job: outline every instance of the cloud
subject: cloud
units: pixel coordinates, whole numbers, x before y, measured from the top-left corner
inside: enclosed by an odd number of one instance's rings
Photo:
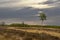
[[[2,1],[0,0],[1,2],[0,3],[0,7],[7,7],[11,8],[14,7],[12,8],[16,7],[14,8],[26,7],[26,6],[29,7],[37,8],[41,8],[41,9],[55,7],[50,5],[44,4],[37,4],[39,3],[43,3],[49,0],[6,0]]]
[[[0,22],[4,21],[5,22],[8,24],[13,23],[22,23],[23,21],[27,24],[32,24],[30,25],[35,24],[33,25],[37,24],[40,25],[41,23],[41,21],[39,17],[36,16],[40,15],[37,13],[42,9],[37,9],[29,7],[24,7],[26,8],[23,8],[19,10],[14,10],[7,8],[3,9],[5,8],[1,9],[0,10]],[[60,8],[53,8],[49,9],[44,9],[44,13],[47,14],[47,20],[43,22],[45,23],[43,24],[54,25],[59,25],[60,24],[59,20],[60,21],[59,17],[60,19],[60,13],[59,15],[60,11]],[[47,10],[48,10],[48,11],[47,12]],[[58,10],[59,10],[59,11],[58,12]],[[33,17],[33,15],[34,15],[34,16]]]
[[[60,3],[60,0],[49,0],[41,4],[47,4],[51,6],[59,7]]]
[[[17,23],[22,23],[24,21],[25,24],[35,25],[39,25],[40,23],[36,21],[30,21],[22,20],[19,18],[11,18],[7,19],[2,19],[1,18],[0,23],[3,22],[5,22],[5,24]]]
[[[55,6],[51,6],[44,4],[46,5],[39,4],[41,5],[30,5],[34,8],[44,9],[49,8],[51,8]]]
[[[5,21],[7,23],[17,23],[15,22],[20,23],[23,21],[27,24],[41,24],[41,19],[40,21],[38,15],[39,17],[39,13],[37,13],[41,11],[42,10],[46,15],[47,13],[47,20],[43,22],[45,23],[43,24],[47,24],[50,25],[48,24],[53,25],[60,25],[60,21],[59,23],[60,19],[60,0],[35,0],[37,1],[33,0],[1,0],[3,1],[0,0],[0,21]]]

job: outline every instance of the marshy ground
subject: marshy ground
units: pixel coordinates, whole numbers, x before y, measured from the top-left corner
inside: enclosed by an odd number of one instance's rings
[[[18,28],[10,27],[6,28],[2,27],[0,29],[0,40],[60,40],[60,29],[48,28],[38,28],[40,29],[36,28]]]

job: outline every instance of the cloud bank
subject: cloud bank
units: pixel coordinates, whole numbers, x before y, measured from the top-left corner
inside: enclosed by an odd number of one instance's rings
[[[0,7],[11,7],[9,8],[14,7],[20,7],[18,8],[23,7],[27,7],[25,6],[36,8],[48,8],[55,7],[47,4],[42,4],[43,3],[49,1],[47,0],[1,0],[3,1],[0,0],[1,2],[0,3]],[[39,4],[40,2],[41,4]]]
[[[43,11],[47,16],[47,20],[43,23],[46,24],[50,25],[48,24],[53,25],[60,25],[60,21],[59,23],[60,17],[60,0],[0,0],[0,22],[3,21],[5,21],[6,23],[10,23],[14,22],[12,23],[16,22],[21,23],[23,21],[28,24],[41,24],[41,19],[40,21],[38,15],[39,15],[38,11],[39,13],[42,9]],[[18,20],[18,21],[17,22],[17,20]]]

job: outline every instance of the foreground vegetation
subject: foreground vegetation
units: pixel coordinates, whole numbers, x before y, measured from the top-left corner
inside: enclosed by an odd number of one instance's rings
[[[39,33],[35,33],[24,31],[11,29],[7,29],[2,27],[0,27],[0,40],[60,40],[60,37],[58,37],[44,33],[45,32]]]
[[[28,24],[24,24],[24,23],[20,24],[19,23],[13,23],[14,24],[6,25],[6,24],[2,24],[2,25],[0,25],[0,40],[60,40],[60,36],[59,35],[60,35],[60,26],[51,26],[51,25],[45,25],[45,26],[42,26],[42,25],[28,25]],[[38,31],[41,31],[41,28],[42,30],[46,30],[47,31],[41,32],[40,34]],[[57,36],[53,36],[53,34],[52,33],[54,33],[54,35],[55,35],[55,33],[57,34],[58,33],[58,35]],[[37,33],[33,33],[37,29],[38,31],[36,31]],[[13,29],[7,29],[12,27]],[[53,28],[53,29],[49,29],[49,28]],[[51,33],[51,35],[49,34],[48,33]],[[14,28],[17,28],[17,29],[14,29]],[[25,31],[22,31],[22,30],[25,30]],[[27,32],[26,30],[28,30]],[[31,33],[30,31],[32,31]],[[46,34],[45,32],[47,32]],[[22,29],[22,30],[19,29]],[[33,30],[35,30],[33,31]]]

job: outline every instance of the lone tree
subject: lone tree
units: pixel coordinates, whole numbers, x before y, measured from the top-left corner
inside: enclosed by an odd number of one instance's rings
[[[43,26],[44,19],[45,21],[46,19],[46,15],[42,12],[40,12],[39,17],[42,22],[41,22]]]

